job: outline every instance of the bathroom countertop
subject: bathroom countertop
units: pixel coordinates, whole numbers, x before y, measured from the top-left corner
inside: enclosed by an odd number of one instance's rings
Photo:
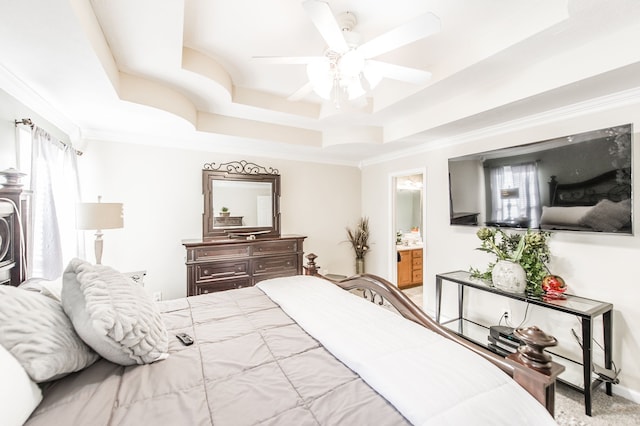
[[[423,247],[423,243],[413,243],[415,244],[405,245],[396,245],[397,251],[401,251],[418,249],[422,249]]]

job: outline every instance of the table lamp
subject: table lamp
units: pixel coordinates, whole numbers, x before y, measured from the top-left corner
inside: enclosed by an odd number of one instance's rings
[[[513,219],[511,215],[511,206],[512,208],[511,200],[520,198],[519,197],[519,188],[503,188],[500,192],[501,197],[504,201],[506,199],[508,203],[507,207],[508,211],[508,218],[505,220],[509,221]]]
[[[95,234],[96,238],[94,246],[95,250],[96,264],[101,264],[103,248],[103,235],[102,230],[123,228],[123,203],[102,203],[99,195],[97,203],[78,203],[76,211],[77,229],[84,230],[96,230]]]

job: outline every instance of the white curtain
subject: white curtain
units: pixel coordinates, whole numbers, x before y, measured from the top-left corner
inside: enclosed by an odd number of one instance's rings
[[[79,235],[75,228],[75,208],[79,200],[79,183],[75,150],[68,145],[54,139],[44,130],[34,126],[32,130],[32,142],[31,189],[33,193],[31,213],[32,230],[31,234],[27,276],[44,278],[51,280],[61,276],[65,265],[71,258],[83,255],[80,252]]]
[[[537,168],[537,164],[535,162],[504,166],[492,168],[490,173],[491,185],[491,193],[492,219],[498,222],[509,220],[527,219],[529,228],[537,228],[539,225],[539,220],[541,208]],[[501,191],[507,188],[519,188],[518,197],[513,199],[503,199],[501,196]]]

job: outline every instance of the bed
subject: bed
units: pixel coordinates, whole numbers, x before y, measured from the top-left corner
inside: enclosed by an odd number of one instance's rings
[[[312,253],[302,276],[269,279],[251,287],[154,303],[142,287],[113,268],[74,259],[67,267],[60,283],[29,279],[18,287],[7,285],[0,287],[0,365],[4,387],[0,391],[3,401],[12,401],[1,410],[28,409],[27,425],[70,424],[113,425],[148,424],[201,425],[472,424],[552,424],[554,375],[527,367],[515,359],[506,359],[472,345],[439,326],[392,284],[372,275],[357,276],[336,283],[318,275]],[[0,424],[22,424],[18,413],[10,417],[0,417]],[[187,346],[175,337],[186,332],[195,342]]]
[[[557,181],[556,176],[552,176],[549,182],[550,206],[543,206],[540,223],[541,229],[552,230],[569,230],[622,233],[631,233],[631,190],[630,169],[615,169],[584,181],[569,183],[561,183]]]

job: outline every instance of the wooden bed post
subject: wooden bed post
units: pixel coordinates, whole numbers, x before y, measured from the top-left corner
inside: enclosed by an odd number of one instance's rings
[[[315,264],[315,260],[318,256],[313,253],[311,253],[306,256],[305,256],[308,260],[307,264],[303,267],[304,269],[304,275],[318,275],[318,271],[319,267]]]

